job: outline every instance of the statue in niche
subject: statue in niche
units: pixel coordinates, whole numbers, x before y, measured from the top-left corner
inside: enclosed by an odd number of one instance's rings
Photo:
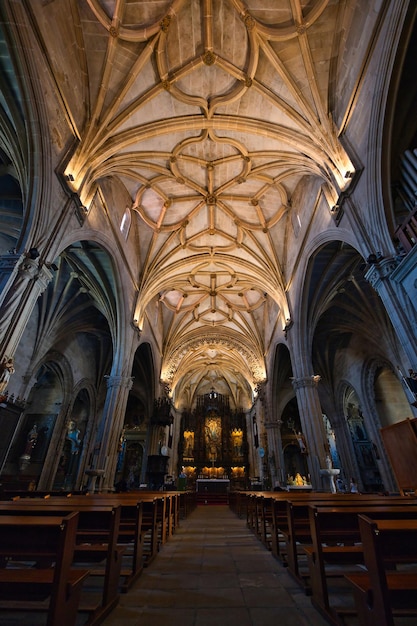
[[[205,430],[206,440],[206,444],[209,458],[214,461],[220,456],[221,440],[221,433],[220,418],[208,418],[206,421]]]
[[[32,453],[37,443],[38,437],[38,433],[37,424],[35,423],[30,430],[27,435],[26,443],[25,448],[23,453],[19,459],[19,468],[22,473],[26,468],[27,468],[31,461]]]
[[[296,436],[299,447],[302,454],[307,454],[308,452],[305,440],[304,435],[299,431]]]
[[[0,364],[0,393],[6,390],[10,379],[11,375],[15,373],[14,362],[13,357],[8,357],[10,356],[5,355],[2,360]]]
[[[81,444],[80,434],[80,430],[77,428],[77,424],[74,420],[70,420],[68,424],[66,438],[70,443],[71,448],[70,449],[71,455],[77,455]]]
[[[184,458],[193,458],[194,450],[194,433],[191,431],[185,431],[184,434]]]
[[[79,453],[81,445],[80,431],[77,427],[77,423],[72,419],[68,422],[66,440],[69,444],[69,458],[67,459],[66,478],[66,487],[72,488],[71,480],[73,475],[77,469]]]
[[[236,457],[241,457],[243,453],[242,451],[243,439],[243,435],[242,431],[238,430],[232,432],[233,452],[233,456]]]
[[[38,436],[37,424],[34,424],[32,428],[28,433],[27,438],[24,454],[30,457],[34,448],[35,448],[37,442]]]

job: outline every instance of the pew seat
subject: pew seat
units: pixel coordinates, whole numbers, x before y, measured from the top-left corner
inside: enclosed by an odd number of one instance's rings
[[[78,513],[72,513],[65,516],[35,516],[5,515],[0,517],[0,624],[2,620],[1,612],[10,611],[30,612],[37,611],[46,612],[46,626],[75,626],[83,585],[89,574],[89,570],[72,568],[78,521]]]
[[[347,574],[346,579],[352,588],[360,626],[394,626],[394,616],[413,616],[417,621],[417,519],[389,519],[375,520],[366,515],[359,515],[359,525],[366,571],[357,573]]]

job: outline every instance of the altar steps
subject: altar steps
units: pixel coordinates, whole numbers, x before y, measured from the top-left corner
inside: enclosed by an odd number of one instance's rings
[[[228,493],[201,493],[197,492],[196,497],[197,505],[228,505]]]

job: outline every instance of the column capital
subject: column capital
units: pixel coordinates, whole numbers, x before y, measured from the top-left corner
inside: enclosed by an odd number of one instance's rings
[[[43,293],[51,280],[53,275],[50,269],[46,265],[42,265],[44,266],[40,267],[36,278],[39,290],[39,294]]]
[[[112,375],[105,376],[107,388],[117,387],[121,388],[125,388],[129,390],[133,387],[133,377]]]
[[[318,375],[310,375],[312,376],[302,377],[297,378],[295,377],[291,377],[292,385],[295,390],[302,388],[309,387],[314,388],[312,387],[317,387],[319,381],[321,377]]]
[[[371,265],[365,274],[365,278],[371,285],[377,292],[382,282],[383,281],[388,278],[396,268],[400,262],[394,257],[389,257],[378,260],[374,263],[371,264]]]

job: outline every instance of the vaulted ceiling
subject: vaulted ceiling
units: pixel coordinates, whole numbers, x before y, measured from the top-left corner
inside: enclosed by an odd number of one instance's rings
[[[123,185],[130,197],[129,206],[138,225],[139,289],[133,318],[142,329],[151,304],[161,311],[163,334],[161,378],[176,396],[187,400],[213,387],[232,396],[238,406],[248,404],[257,385],[266,378],[265,355],[277,324],[283,327],[292,318],[288,300],[288,230],[295,201],[298,215],[303,210],[303,188],[321,189],[332,210],[351,183],[355,169],[340,140],[333,109],[340,93],[344,90],[346,108],[354,83],[346,70],[347,32],[352,21],[352,3],[336,0],[128,0],[69,0],[30,3],[56,93],[60,96],[65,122],[75,140],[64,168],[65,178],[88,212],[97,196],[113,181]],[[312,196],[304,202],[311,212]]]

